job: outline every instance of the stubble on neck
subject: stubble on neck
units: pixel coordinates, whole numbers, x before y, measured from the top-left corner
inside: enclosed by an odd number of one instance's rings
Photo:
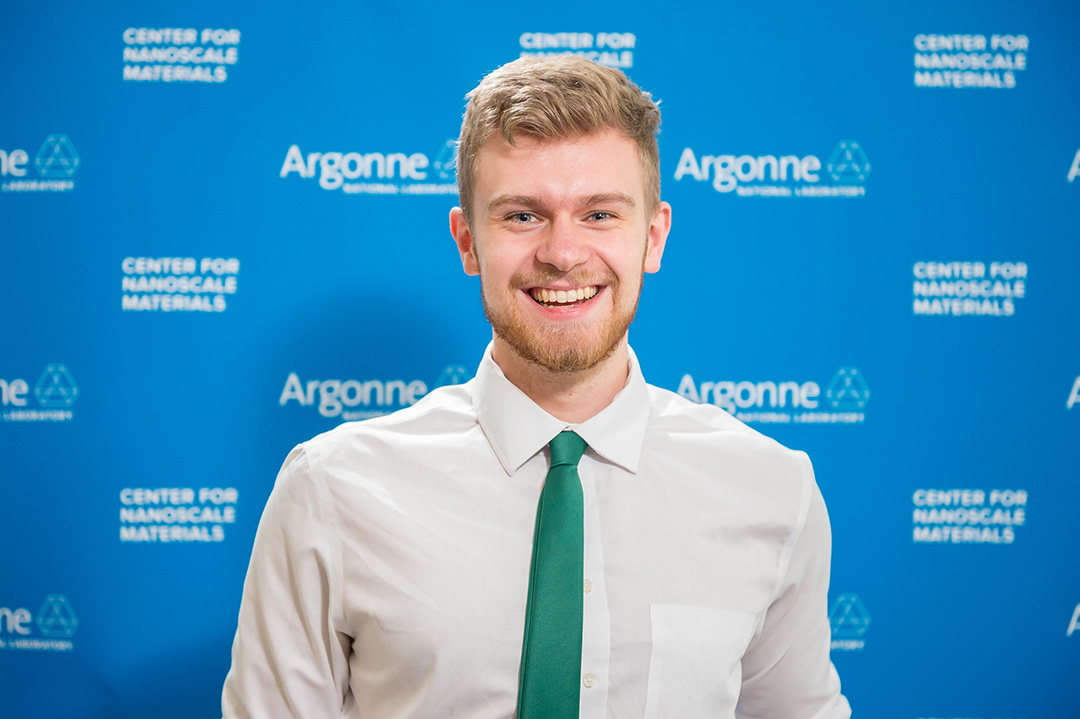
[[[626,384],[629,371],[628,340],[625,334],[608,356],[590,368],[576,371],[554,371],[525,358],[495,333],[492,357],[509,381],[521,390],[540,407],[556,418],[574,424],[584,422],[607,407]]]

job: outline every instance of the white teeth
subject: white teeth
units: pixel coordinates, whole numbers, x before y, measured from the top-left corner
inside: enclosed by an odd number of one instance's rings
[[[593,285],[588,287],[579,288],[568,290],[550,290],[543,288],[534,288],[531,292],[532,297],[539,302],[550,304],[567,304],[590,299],[598,293],[598,288]]]

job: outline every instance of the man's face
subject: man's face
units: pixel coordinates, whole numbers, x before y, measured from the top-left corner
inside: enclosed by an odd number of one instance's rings
[[[642,286],[643,271],[657,272],[670,223],[670,208],[665,202],[647,213],[640,161],[635,143],[620,132],[609,130],[566,140],[519,139],[513,147],[498,134],[488,139],[478,154],[471,227],[465,224],[460,208],[451,213],[451,225],[467,274],[480,274],[483,306],[496,335],[496,348],[503,342],[522,358],[556,373],[589,370],[613,354],[625,339]]]

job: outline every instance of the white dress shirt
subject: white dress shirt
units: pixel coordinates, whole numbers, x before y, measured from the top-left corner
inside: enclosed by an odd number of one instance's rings
[[[826,608],[831,542],[827,513],[805,453],[785,449],[714,406],[694,404],[671,392],[647,385],[631,352],[628,383],[607,408],[586,422],[573,426],[547,414],[505,378],[488,349],[473,381],[435,390],[413,406],[382,418],[342,425],[295,448],[284,463],[257,531],[222,701],[225,719],[435,718],[506,719],[515,713],[535,514],[548,466],[548,441],[570,427],[589,444],[578,468],[584,490],[584,614],[580,714],[581,719],[674,718],[846,719],[851,713],[829,656],[830,632]]]

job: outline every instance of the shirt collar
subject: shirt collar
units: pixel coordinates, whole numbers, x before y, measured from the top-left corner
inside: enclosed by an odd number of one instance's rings
[[[522,465],[543,448],[562,430],[571,429],[578,433],[595,453],[632,473],[637,472],[650,406],[647,387],[634,352],[629,348],[629,372],[626,384],[607,407],[586,421],[576,425],[557,419],[541,408],[507,379],[492,357],[492,344],[488,345],[476,375],[475,408],[479,423],[499,461],[508,475],[513,476]]]

